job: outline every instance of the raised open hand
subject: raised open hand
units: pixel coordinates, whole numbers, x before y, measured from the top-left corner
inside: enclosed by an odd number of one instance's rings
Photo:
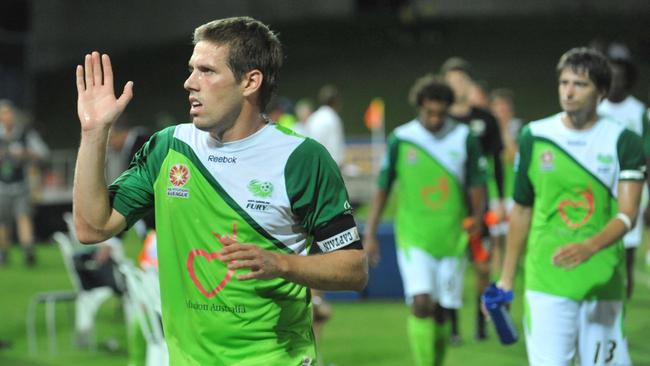
[[[121,95],[116,99],[113,84],[113,72],[109,56],[105,54],[100,56],[99,52],[95,52],[85,55],[84,66],[78,65],[76,69],[76,82],[78,93],[78,115],[80,120],[82,131],[87,131],[110,127],[117,119],[121,114],[133,96],[133,82],[127,82]]]

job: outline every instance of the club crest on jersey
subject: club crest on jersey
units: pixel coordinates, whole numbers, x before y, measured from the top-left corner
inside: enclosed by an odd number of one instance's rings
[[[550,150],[546,150],[541,153],[540,158],[541,163],[540,168],[540,170],[545,171],[550,171],[554,170],[554,161],[555,157],[553,152]]]
[[[609,174],[613,168],[614,157],[610,154],[603,154],[599,153],[597,156],[597,160],[599,164],[597,170],[598,168],[598,173],[603,174]]]
[[[175,164],[170,168],[168,176],[169,176],[169,180],[172,186],[167,188],[167,194],[169,197],[184,198],[189,198],[189,189],[183,188],[187,183],[190,178],[190,170],[186,165],[182,164]]]
[[[246,204],[245,208],[249,210],[260,211],[264,212],[268,210],[272,203],[264,199],[266,199],[273,195],[273,184],[267,181],[263,182],[256,179],[252,179],[247,186],[248,190],[257,198],[253,199],[249,199]]]
[[[266,198],[271,196],[273,192],[273,184],[270,182],[262,182],[256,179],[252,179],[247,186],[247,187],[252,194],[257,197]]]
[[[409,148],[407,151],[407,162],[410,164],[416,164],[417,162],[417,152],[415,148]]]

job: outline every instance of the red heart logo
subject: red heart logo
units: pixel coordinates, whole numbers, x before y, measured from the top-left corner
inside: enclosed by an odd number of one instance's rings
[[[449,190],[447,178],[443,177],[439,177],[437,185],[429,186],[424,187],[421,191],[421,196],[424,204],[435,210],[440,208],[448,198],[448,194]],[[439,197],[435,201],[432,197],[432,194],[440,193]]]
[[[587,190],[577,192],[584,198],[580,200],[564,200],[559,203],[558,208],[561,217],[565,224],[572,229],[576,229],[586,224],[591,217],[594,211],[594,200],[593,193],[590,186]],[[577,209],[587,207],[587,212],[582,219],[576,222],[571,220],[565,208]]]
[[[219,252],[208,253],[207,251],[199,249],[194,249],[189,252],[187,263],[187,268],[192,281],[199,291],[207,298],[211,298],[223,289],[232,277],[234,271],[229,269],[225,276],[218,285],[218,286],[208,292],[197,277],[195,272],[194,265],[194,261],[197,256],[204,257],[209,262],[215,259],[219,259],[221,256]]]

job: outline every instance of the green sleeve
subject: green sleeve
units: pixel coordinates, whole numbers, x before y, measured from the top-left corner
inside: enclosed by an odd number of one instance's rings
[[[518,139],[519,145],[519,150],[515,159],[515,179],[513,199],[518,203],[525,206],[532,206],[534,202],[534,190],[528,174],[532,156],[533,138],[532,133],[529,126],[524,126],[521,131]]]
[[[351,214],[351,208],[348,198],[348,194],[338,167],[328,152],[322,145],[308,138],[293,151],[288,160],[285,169],[285,181],[287,193],[291,204],[292,210],[308,234],[313,234],[316,229],[326,224],[338,216],[345,214]]]
[[[110,202],[112,207],[123,215],[126,219],[128,228],[145,215],[153,208],[154,200],[154,183],[159,173],[162,162],[168,151],[175,127],[170,127],[154,134],[135,155],[127,170],[120,175],[108,188]]]
[[[619,180],[623,181],[626,180],[643,181],[645,178],[645,161],[643,153],[643,143],[640,137],[632,131],[625,129],[620,135],[617,144],[617,152],[619,161],[620,173]]]
[[[650,126],[650,108],[643,113],[642,124],[642,132],[643,146],[644,154],[646,158],[650,158],[650,130],[649,132]]]
[[[382,189],[388,192],[392,186],[396,177],[396,164],[399,144],[399,140],[393,132],[388,138],[387,141],[386,153],[382,161],[378,178],[378,186]]]
[[[469,132],[466,141],[467,156],[466,171],[466,181],[468,187],[478,186],[486,184],[487,180],[487,160],[483,155],[477,138]]]

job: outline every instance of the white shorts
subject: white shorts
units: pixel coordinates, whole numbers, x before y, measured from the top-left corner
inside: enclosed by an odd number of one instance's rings
[[[415,295],[429,294],[432,300],[438,303],[443,307],[451,309],[458,309],[462,306],[463,276],[466,264],[466,257],[445,257],[437,259],[419,248],[412,247],[406,250],[402,249],[397,249],[397,258],[407,303],[411,304]]]
[[[590,300],[586,301],[576,301],[565,298],[528,290],[525,293],[528,313],[524,315],[524,326],[529,365],[534,366],[571,366],[575,357],[576,365],[587,365],[630,366],[631,362],[627,348],[627,342],[623,335],[622,321],[623,315],[623,301]]]
[[[642,240],[643,234],[643,230],[644,224],[642,219],[643,215],[643,211],[647,205],[649,195],[647,185],[644,184],[641,197],[639,210],[637,216],[635,226],[632,230],[627,233],[623,238],[624,248],[638,248]]]

